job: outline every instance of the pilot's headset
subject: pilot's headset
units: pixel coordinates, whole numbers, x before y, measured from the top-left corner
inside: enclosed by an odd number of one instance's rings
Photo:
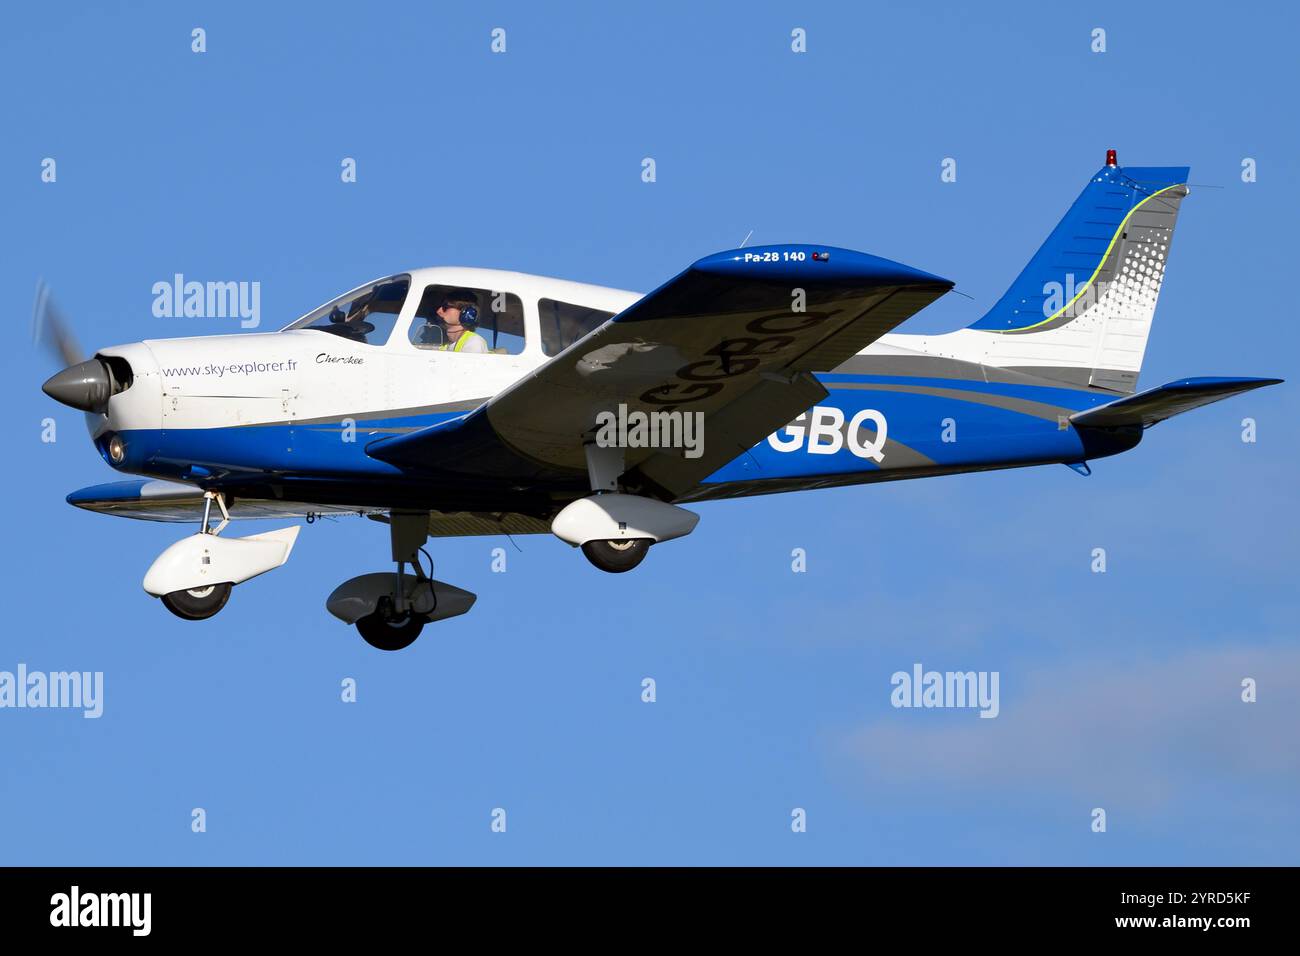
[[[443,301],[444,306],[457,301],[467,302],[460,310],[460,324],[468,331],[473,331],[477,328],[479,317],[477,306],[473,304],[474,300],[472,293],[464,292],[453,292],[445,297]]]

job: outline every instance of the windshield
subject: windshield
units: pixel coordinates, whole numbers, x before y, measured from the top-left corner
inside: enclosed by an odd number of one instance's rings
[[[363,285],[318,308],[281,331],[311,329],[338,335],[352,341],[373,345],[382,345],[387,342],[406,298],[410,283],[410,275],[398,275]]]

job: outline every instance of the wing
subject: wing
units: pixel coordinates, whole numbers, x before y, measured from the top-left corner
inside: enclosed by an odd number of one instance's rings
[[[105,514],[168,523],[198,523],[204,512],[203,490],[196,486],[178,482],[138,479],[108,483],[84,488],[67,495],[68,502],[83,509]],[[533,516],[506,511],[444,512],[432,511],[429,520],[429,534],[434,537],[468,536],[501,534],[520,535],[550,533],[549,522]],[[241,495],[233,496],[232,520],[364,516],[384,519],[390,508],[386,506],[333,505]]]
[[[136,479],[101,484],[77,490],[67,496],[68,503],[89,511],[153,521],[173,523],[191,523],[201,521],[204,509],[204,491],[197,486],[180,482],[158,480]],[[239,496],[239,506],[230,517],[240,519],[289,518],[312,515],[368,513],[387,509],[365,509]]]
[[[591,440],[603,415],[664,412],[696,413],[703,432],[699,449],[624,448],[624,485],[645,487],[671,500],[827,395],[811,372],[832,369],[947,291],[953,283],[894,262],[843,249],[796,245],[733,250],[704,258],[466,416],[402,436],[380,439],[366,447],[372,457],[412,470],[469,477],[486,482],[545,483],[582,490],[587,487],[584,440]]]

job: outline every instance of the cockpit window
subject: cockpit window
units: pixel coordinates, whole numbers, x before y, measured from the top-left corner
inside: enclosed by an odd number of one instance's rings
[[[615,314],[574,304],[543,298],[538,304],[542,345],[545,356],[555,356],[570,345],[610,319]]]
[[[351,341],[372,345],[383,345],[387,342],[406,298],[410,283],[409,275],[399,275],[362,286],[317,309],[284,330],[313,329],[340,336]]]
[[[426,287],[409,329],[409,339],[416,348],[470,354],[521,354],[526,344],[523,304],[516,294],[486,289],[477,289],[435,284]]]

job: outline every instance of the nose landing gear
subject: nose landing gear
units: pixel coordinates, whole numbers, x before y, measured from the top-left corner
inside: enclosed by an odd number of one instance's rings
[[[326,602],[327,610],[345,623],[354,624],[364,640],[373,647],[386,651],[401,650],[414,643],[426,624],[467,613],[477,598],[472,593],[431,578],[420,565],[419,556],[428,534],[429,513],[394,513],[385,518],[390,527],[392,554],[398,571],[366,574],[350,579],[335,589]]]

